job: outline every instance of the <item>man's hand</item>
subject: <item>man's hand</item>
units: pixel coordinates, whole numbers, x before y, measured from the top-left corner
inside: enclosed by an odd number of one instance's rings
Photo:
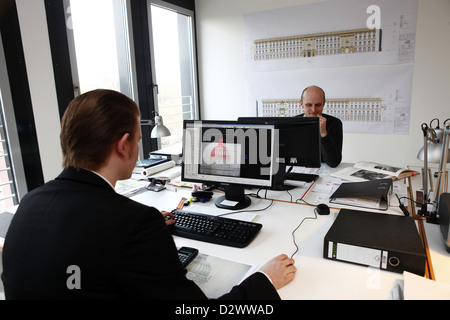
[[[319,116],[320,124],[320,134],[322,138],[326,137],[328,134],[326,127],[327,119],[325,117],[321,116]]]
[[[164,211],[161,211],[162,214],[165,219],[168,215],[171,219],[169,219],[165,220],[167,226],[171,225],[175,223],[175,219],[174,221],[175,216],[172,213]]]
[[[260,270],[266,274],[271,280],[276,290],[281,288],[288,283],[294,279],[297,268],[294,265],[295,261],[284,254],[282,254],[268,261]]]

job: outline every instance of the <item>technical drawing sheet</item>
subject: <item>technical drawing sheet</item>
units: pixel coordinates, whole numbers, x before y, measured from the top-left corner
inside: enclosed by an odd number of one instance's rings
[[[414,61],[417,9],[417,0],[330,0],[322,2],[249,14],[244,15],[245,39],[245,52],[247,107],[247,116],[290,116],[302,113],[299,102],[302,90],[311,85],[318,85],[325,90],[327,98],[324,112],[339,118],[344,122],[344,132],[396,134],[409,134],[410,107]],[[377,26],[371,25],[375,21]]]

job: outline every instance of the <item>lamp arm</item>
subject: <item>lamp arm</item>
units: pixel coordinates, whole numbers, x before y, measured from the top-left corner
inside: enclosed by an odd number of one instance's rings
[[[141,119],[140,122],[141,126],[154,126],[155,124],[156,123],[152,120]]]
[[[435,203],[438,203],[439,198],[441,190],[441,186],[443,181],[443,174],[444,174],[446,170],[446,166],[448,159],[449,138],[450,132],[450,124],[445,124],[444,129],[443,141],[442,146],[442,150],[439,168],[439,172],[438,179],[437,181],[435,191],[436,189],[435,196]]]
[[[422,210],[425,210],[426,213],[426,208],[428,201],[428,179],[427,175],[428,171],[428,140],[427,136],[428,130],[428,125],[424,122],[421,127],[423,132],[424,138],[424,171],[422,176],[423,190],[424,194],[423,195],[423,199]]]

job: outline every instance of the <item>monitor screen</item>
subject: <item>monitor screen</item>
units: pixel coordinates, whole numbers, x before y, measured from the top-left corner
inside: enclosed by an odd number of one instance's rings
[[[210,184],[217,184],[223,186],[225,190],[225,200],[243,202],[227,209],[240,209],[249,205],[249,199],[244,194],[244,186],[252,186],[266,188],[274,187],[275,181],[274,176],[277,172],[278,157],[277,142],[277,133],[273,124],[247,124],[235,121],[206,121],[184,120],[182,180]],[[218,201],[216,199],[216,205],[220,207]]]
[[[286,166],[299,166],[317,168],[321,168],[321,147],[319,117],[240,117],[237,121],[244,123],[271,124],[275,124],[279,131],[279,156]]]

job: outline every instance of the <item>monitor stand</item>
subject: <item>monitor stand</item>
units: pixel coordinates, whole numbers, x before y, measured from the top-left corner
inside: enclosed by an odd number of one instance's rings
[[[285,179],[286,175],[286,164],[282,163],[278,163],[278,171],[275,176],[274,178],[275,180],[275,184],[273,188],[270,188],[270,190],[277,191],[286,191],[291,190],[296,188],[295,186],[285,185],[284,184]]]
[[[283,184],[279,185],[277,185],[272,189],[269,190],[278,191],[287,191],[292,190],[296,188],[296,186],[287,185]]]
[[[249,207],[251,203],[251,199],[245,195],[245,191],[244,186],[231,184],[224,186],[225,195],[220,197],[215,200],[215,205],[219,208],[231,210],[241,210]],[[224,204],[224,200],[232,201],[238,203],[236,205],[232,205]]]

